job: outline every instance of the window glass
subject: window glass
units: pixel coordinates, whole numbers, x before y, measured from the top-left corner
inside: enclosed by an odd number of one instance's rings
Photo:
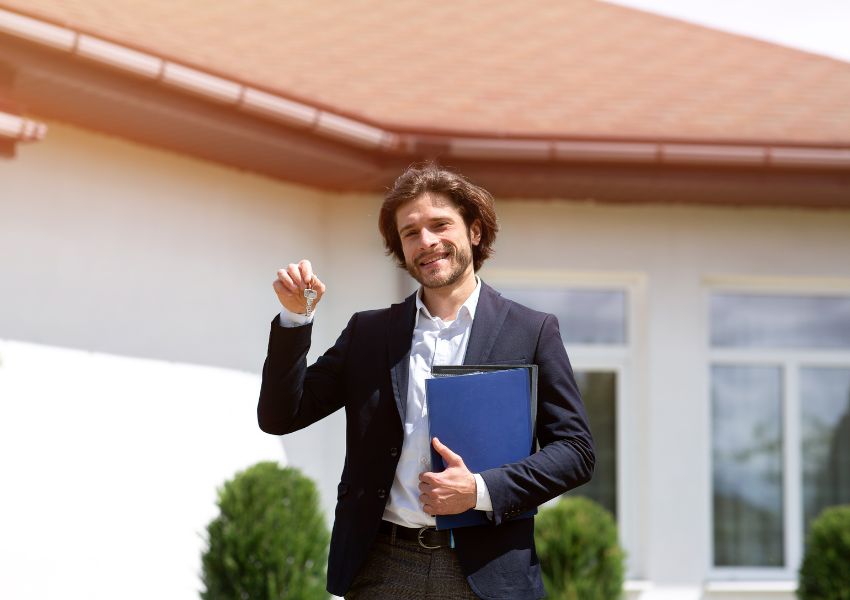
[[[553,314],[558,318],[562,337],[566,344],[625,344],[627,340],[626,327],[626,292],[622,290],[543,288],[525,288],[500,286],[500,290],[504,296],[531,308]]]
[[[804,521],[807,533],[812,520],[826,507],[839,504],[850,504],[850,368],[803,368],[800,375],[801,399]]]
[[[713,366],[711,375],[712,425],[714,565],[719,566],[744,566],[763,567],[782,566],[784,561],[783,542],[782,410],[781,368],[769,366]]]
[[[710,310],[711,344],[716,347],[803,348],[835,348],[850,349],[850,296],[799,296],[732,293],[712,293]]]
[[[596,458],[594,475],[590,482],[568,493],[568,495],[578,495],[587,497],[599,503],[616,517],[617,493],[616,482],[617,464],[616,429],[616,372],[576,371],[575,376],[588,416],[589,424],[593,438]]]

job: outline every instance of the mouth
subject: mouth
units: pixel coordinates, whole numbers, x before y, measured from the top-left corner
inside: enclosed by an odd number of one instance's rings
[[[441,260],[445,259],[449,257],[449,252],[444,252],[438,254],[432,255],[418,261],[419,267],[426,267],[434,264]]]

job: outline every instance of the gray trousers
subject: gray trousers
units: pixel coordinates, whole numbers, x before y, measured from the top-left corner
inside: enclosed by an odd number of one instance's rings
[[[415,541],[401,540],[379,532],[375,543],[344,599],[353,600],[476,600],[477,596],[472,591],[461,569],[454,549],[443,547],[432,550],[423,548]]]

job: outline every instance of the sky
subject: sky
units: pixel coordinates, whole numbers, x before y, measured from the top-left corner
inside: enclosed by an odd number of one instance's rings
[[[639,9],[680,19],[733,33],[740,34],[828,56],[850,62],[850,0],[606,0],[612,3]]]

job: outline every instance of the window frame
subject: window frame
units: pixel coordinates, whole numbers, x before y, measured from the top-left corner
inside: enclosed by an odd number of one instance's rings
[[[648,312],[646,304],[646,276],[640,273],[624,272],[585,272],[562,270],[524,270],[492,269],[482,276],[498,290],[503,286],[548,289],[617,290],[625,293],[626,344],[564,344],[574,371],[614,372],[616,379],[616,449],[617,521],[621,543],[627,554],[626,576],[630,580],[640,579],[646,570],[646,532],[643,518],[646,490],[642,490],[640,483],[649,477],[648,461],[641,459],[648,455],[647,442],[643,432],[647,431],[646,354],[637,352],[637,348],[646,347],[646,328],[648,321]]]
[[[706,358],[704,366],[706,385],[703,390],[706,413],[709,417],[707,424],[707,491],[708,571],[710,580],[742,581],[761,580],[796,580],[804,552],[803,491],[800,370],[806,368],[850,368],[850,350],[801,348],[732,348],[711,346],[711,298],[713,294],[726,293],[809,296],[828,295],[850,295],[850,279],[836,278],[733,276],[720,276],[703,277],[703,314],[704,320],[703,341]],[[713,488],[714,467],[712,442],[713,422],[711,418],[712,403],[711,392],[711,368],[716,365],[771,366],[780,368],[782,373],[782,421],[783,567],[715,567]]]

